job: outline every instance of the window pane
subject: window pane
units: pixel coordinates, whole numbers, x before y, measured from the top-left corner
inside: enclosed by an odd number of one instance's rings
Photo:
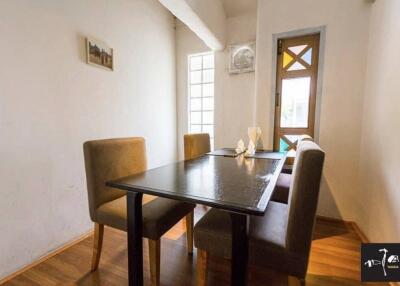
[[[192,98],[190,101],[190,110],[193,111],[201,111],[201,98]]]
[[[211,111],[207,112],[203,112],[203,124],[213,124],[214,119],[213,116],[213,112]]]
[[[301,136],[302,135],[284,135],[284,137],[286,137],[291,143],[295,143]]]
[[[194,71],[196,72],[191,72],[191,76],[190,81],[191,84],[201,83],[201,71]]]
[[[302,57],[303,60],[310,65],[312,64],[312,48],[310,48]]]
[[[308,46],[306,45],[301,45],[297,46],[289,47],[289,50],[295,54],[298,55]]]
[[[214,126],[212,125],[203,125],[203,129],[202,132],[207,133],[211,136],[209,137],[212,138],[214,137]]]
[[[214,71],[215,61],[213,52],[199,55],[195,54],[188,57],[189,74],[188,75],[188,92],[189,126],[188,131],[191,133],[198,133],[202,132],[210,134],[211,144],[213,149],[214,127],[214,87],[215,89],[214,82],[215,73]]]
[[[303,65],[296,61],[294,64],[292,64],[288,70],[289,71],[304,70],[306,69]]]
[[[203,73],[203,82],[214,82],[214,70],[204,70]]]
[[[191,124],[201,124],[201,112],[191,112],[190,117]]]
[[[191,133],[200,133],[202,132],[201,127],[201,125],[191,125],[190,130]]]
[[[190,60],[190,69],[193,70],[200,70],[202,67],[202,58],[201,56],[197,56],[195,57],[191,57]]]
[[[308,126],[309,97],[310,95],[310,77],[303,77],[305,78],[286,79],[282,80],[282,92],[281,115],[281,128],[307,128]]]
[[[279,141],[280,143],[279,148],[279,152],[286,152],[289,146],[281,137]]]
[[[283,68],[285,68],[288,64],[292,62],[293,58],[292,56],[285,52],[284,51],[283,60]]]
[[[191,85],[190,88],[190,96],[193,97],[201,97],[201,85]]]
[[[203,97],[210,97],[214,96],[214,84],[204,84],[203,87]]]
[[[203,98],[203,110],[214,110],[214,98]]]
[[[214,68],[214,55],[207,55],[203,57],[203,69],[204,69]]]

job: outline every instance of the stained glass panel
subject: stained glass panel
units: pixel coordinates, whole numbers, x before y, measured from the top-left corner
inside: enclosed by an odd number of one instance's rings
[[[293,57],[287,53],[285,52],[284,51],[283,62],[283,68],[285,68],[293,59]]]
[[[301,45],[297,46],[289,47],[289,50],[295,54],[298,55],[308,46],[306,45]]]
[[[296,61],[296,62],[289,67],[288,71],[306,70],[304,69],[306,69],[303,65]]]
[[[279,150],[279,152],[286,152],[288,147],[290,146],[281,138],[280,137],[280,142],[279,147],[280,145]]]
[[[312,64],[312,48],[311,48],[301,57],[302,59],[303,60],[310,65]]]

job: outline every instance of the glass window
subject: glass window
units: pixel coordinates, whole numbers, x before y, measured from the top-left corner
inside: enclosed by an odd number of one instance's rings
[[[189,127],[189,133],[208,133],[210,137],[211,148],[213,149],[214,137],[214,61],[214,53],[206,53],[202,54],[189,55],[188,59],[188,89]]]
[[[308,112],[309,108],[310,88],[310,77],[302,77],[304,78],[284,79],[282,81],[282,94],[281,117],[281,128],[308,128]]]

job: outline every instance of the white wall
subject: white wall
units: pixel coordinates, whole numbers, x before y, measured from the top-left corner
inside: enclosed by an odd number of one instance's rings
[[[92,226],[89,218],[82,148],[83,142],[90,139],[126,136],[144,136],[147,140],[149,166],[152,167],[176,160],[175,39],[173,17],[157,0],[95,0],[83,1],[75,0],[63,1],[43,0],[39,1],[5,0],[0,2],[1,65],[0,70],[0,214],[0,278],[89,230]],[[85,36],[92,36],[108,42],[115,50],[115,71],[111,72],[85,64]]]
[[[285,1],[277,0],[258,0],[257,56],[256,86],[257,108],[257,124],[262,127],[264,147],[271,147],[273,140],[273,124],[271,116],[274,112],[272,91],[273,43],[272,39],[274,34],[321,26],[326,26],[325,56],[324,61],[322,94],[321,101],[321,115],[319,121],[319,142],[326,152],[326,160],[318,214],[333,217],[341,217],[348,220],[355,220],[360,199],[357,195],[358,185],[359,150],[360,146],[364,80],[367,54],[366,49],[366,44],[368,40],[368,27],[371,4],[363,0],[322,0],[318,1],[310,0],[289,0]]]
[[[359,196],[362,200],[359,217],[359,224],[371,241],[378,242],[399,242],[400,236],[400,214],[399,210],[400,200],[399,188],[400,184],[400,151],[399,147],[400,137],[400,102],[399,83],[400,61],[400,40],[399,36],[400,26],[400,0],[379,0],[373,5],[371,19],[367,74],[365,84],[365,94],[363,124],[361,147],[361,185]]]
[[[227,48],[221,52],[215,52],[215,112],[214,116],[215,124],[215,147],[235,147],[238,139],[242,138],[246,140],[247,136],[247,127],[252,126],[254,121],[254,101],[255,95],[254,91],[255,77],[255,73],[249,73],[234,75],[228,74],[229,56],[228,44],[249,42],[255,40],[256,34],[257,18],[255,13],[232,17],[227,19]],[[178,114],[178,135],[179,155],[181,160],[183,157],[183,136],[188,130],[187,73],[187,57],[189,54],[206,52],[210,49],[186,26],[178,20],[176,32],[177,62],[177,98]]]
[[[232,17],[227,19],[227,48],[222,52],[216,52],[216,56],[215,115],[215,145],[217,148],[228,147],[235,147],[240,137],[247,143],[248,141],[247,128],[254,125],[255,117],[254,107],[255,101],[255,72],[238,74],[229,74],[229,45],[256,41],[257,18],[256,11],[252,13]]]

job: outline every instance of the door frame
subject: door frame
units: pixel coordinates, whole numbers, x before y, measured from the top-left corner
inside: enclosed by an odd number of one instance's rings
[[[309,28],[274,34],[272,36],[273,45],[272,48],[273,55],[272,56],[272,70],[271,93],[270,127],[270,143],[272,147],[274,145],[275,113],[276,96],[277,89],[276,85],[277,77],[277,65],[278,43],[278,39],[292,38],[294,37],[305,36],[320,33],[320,39],[318,65],[317,81],[316,94],[315,116],[314,129],[314,141],[319,143],[320,131],[320,120],[321,112],[322,94],[323,82],[324,60],[325,56],[326,34],[326,26],[321,26],[317,27]]]

